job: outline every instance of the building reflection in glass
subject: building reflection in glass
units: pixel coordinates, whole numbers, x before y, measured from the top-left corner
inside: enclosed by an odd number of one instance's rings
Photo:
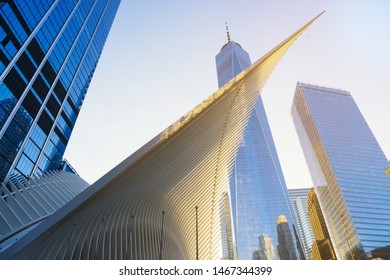
[[[44,0],[26,1],[16,0],[14,1],[2,1],[0,13],[0,120],[0,182],[17,181],[19,177],[27,178],[47,172],[60,169],[63,156],[78,116],[117,9],[121,0],[98,1],[64,0]]]
[[[282,260],[293,260],[297,259],[297,257],[295,249],[295,244],[293,240],[292,233],[288,224],[288,221],[284,215],[280,215],[277,220],[278,245],[277,247],[278,249],[279,258]]]
[[[275,249],[274,249],[272,237],[266,234],[264,234],[259,237],[259,250],[254,251],[252,259],[257,260],[274,260],[275,258]]]
[[[8,134],[1,138],[0,143],[0,178],[2,178],[7,174],[8,170],[17,154],[20,146],[26,134],[24,128],[28,126],[31,121],[31,119],[25,111],[21,108],[19,108],[16,113],[11,123],[8,127]],[[8,112],[15,106],[16,100],[11,98],[9,98],[0,101],[0,124],[5,122],[8,116]]]

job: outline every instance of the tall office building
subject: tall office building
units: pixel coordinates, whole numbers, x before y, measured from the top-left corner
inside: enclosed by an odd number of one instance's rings
[[[261,97],[259,97],[246,127],[230,178],[230,191],[237,252],[238,259],[253,259],[253,253],[259,249],[259,237],[264,236],[269,236],[275,249],[278,245],[278,236],[275,224],[279,215],[284,215],[287,219],[292,232],[295,224],[291,205],[283,175],[265,111]],[[237,43],[230,40],[230,36],[228,31],[228,41],[217,55],[216,60],[219,87],[223,87],[228,82],[251,64],[248,53]],[[274,254],[275,259],[279,259],[278,254]]]
[[[371,253],[374,249],[388,246],[390,242],[390,180],[384,169],[390,166],[388,161],[350,93],[340,90],[298,83],[296,89],[292,109],[292,114],[294,122],[309,169],[315,189],[328,229],[338,259],[363,259],[371,257]]]
[[[32,0],[2,1],[0,8],[0,252],[17,240],[88,187],[88,183],[81,179],[67,161],[63,159],[63,155],[110,28],[119,5],[120,0]]]
[[[61,169],[63,155],[71,134],[104,44],[121,0],[38,0],[34,1],[17,0],[4,2],[0,8],[0,183],[16,177],[27,177],[47,171]]]
[[[312,243],[314,242],[314,238],[309,219],[308,213],[308,209],[307,198],[310,188],[300,188],[298,189],[288,189],[288,191],[291,201],[296,220],[298,233],[300,237],[301,244],[304,251],[305,257],[306,259],[310,259],[312,248]]]
[[[312,188],[307,195],[307,200],[308,210],[310,221],[311,227],[312,227],[315,239],[312,244],[312,252],[311,259],[316,260],[327,260],[336,259],[332,243],[330,237],[320,205],[316,194],[314,188]]]
[[[228,218],[222,216],[228,214],[229,200],[225,200],[229,187],[226,174],[231,170],[244,128],[264,84],[279,60],[293,43],[310,25],[316,17],[225,85],[137,151],[122,162],[63,207],[6,250],[0,253],[0,259],[177,259],[219,259],[230,256],[229,248],[224,246],[223,239],[230,240],[231,236],[223,236],[223,227],[229,233]],[[273,228],[277,227],[275,218]]]

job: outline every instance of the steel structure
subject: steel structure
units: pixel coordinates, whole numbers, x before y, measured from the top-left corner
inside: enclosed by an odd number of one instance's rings
[[[63,206],[70,200],[87,188],[89,184],[76,174],[67,172],[55,171],[50,171],[41,176],[33,176],[28,180],[24,178],[18,179],[15,183],[9,182],[7,186],[1,182],[0,187],[0,193],[3,193],[0,197],[0,252],[17,240],[36,225],[45,219],[57,210]]]

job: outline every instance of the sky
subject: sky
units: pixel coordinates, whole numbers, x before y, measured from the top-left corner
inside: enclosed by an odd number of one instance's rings
[[[87,182],[92,183],[98,179],[218,89],[215,57],[227,40],[225,29],[225,21],[229,26],[231,39],[241,45],[255,61],[322,11],[326,11],[293,45],[275,69],[261,93],[288,188],[312,187],[312,183],[290,112],[297,81],[321,86],[342,89],[351,93],[387,157],[390,157],[390,16],[390,1],[369,0],[267,0],[212,0],[182,1],[178,0],[154,1],[122,0],[67,148],[65,157]]]

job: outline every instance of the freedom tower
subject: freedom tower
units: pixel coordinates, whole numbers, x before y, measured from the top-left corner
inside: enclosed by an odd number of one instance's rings
[[[285,255],[290,259],[299,259],[296,243],[298,238],[294,234],[295,223],[291,203],[268,121],[261,96],[259,96],[247,125],[238,151],[230,178],[230,193],[238,259],[283,259]],[[223,87],[226,83],[251,65],[249,55],[238,43],[231,41],[228,27],[226,27],[228,40],[216,57],[216,62],[219,87]],[[284,250],[290,250],[290,252],[278,252],[278,248],[282,248],[278,242],[278,224],[279,216],[284,216],[285,231],[289,231],[291,246]],[[259,255],[260,251],[268,253]],[[264,240],[268,240],[265,245]]]

